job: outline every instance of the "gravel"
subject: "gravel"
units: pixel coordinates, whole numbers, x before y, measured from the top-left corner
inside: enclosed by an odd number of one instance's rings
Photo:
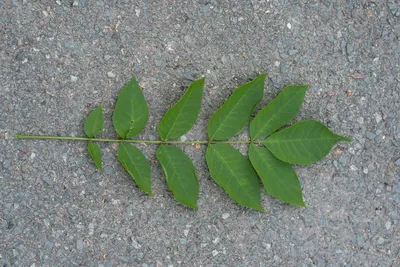
[[[278,1],[86,1],[28,1],[0,0],[0,24],[2,31],[0,42],[0,240],[0,266],[319,266],[399,266],[400,198],[400,14],[400,1]],[[163,115],[181,96],[192,80],[206,76],[203,104],[197,124],[183,137],[187,140],[206,140],[208,120],[235,88],[263,72],[269,72],[262,104],[268,103],[284,86],[291,84],[310,84],[304,104],[296,120],[315,119],[327,124],[332,131],[351,138],[353,143],[339,143],[323,161],[307,166],[294,166],[302,185],[307,209],[292,207],[274,199],[265,192],[261,195],[267,213],[252,211],[238,206],[214,183],[208,173],[204,158],[206,146],[184,146],[185,151],[194,161],[200,184],[199,210],[194,211],[177,204],[167,187],[164,174],[155,157],[156,146],[138,144],[151,163],[154,197],[148,197],[140,191],[115,157],[117,144],[102,144],[104,173],[98,172],[88,156],[85,142],[18,140],[14,137],[17,133],[84,136],[83,122],[93,107],[103,104],[106,128],[99,137],[117,138],[112,126],[112,114],[119,89],[135,74],[143,90],[150,112],[146,129],[136,138],[158,140],[157,126]],[[246,128],[240,138],[248,137]]]

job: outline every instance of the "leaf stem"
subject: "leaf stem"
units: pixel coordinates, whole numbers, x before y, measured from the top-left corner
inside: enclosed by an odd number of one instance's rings
[[[82,141],[110,142],[115,142],[119,143],[123,142],[130,143],[134,143],[157,144],[208,144],[217,143],[240,144],[249,144],[252,142],[249,140],[238,140],[228,141],[230,140],[222,141],[217,141],[213,140],[213,141],[204,140],[182,141],[171,141],[167,140],[163,141],[159,140],[143,140],[121,139],[115,139],[91,138],[83,137],[63,136],[59,136],[37,135],[31,135],[17,134],[16,137],[18,139],[35,139],[42,140],[46,139],[57,140]]]

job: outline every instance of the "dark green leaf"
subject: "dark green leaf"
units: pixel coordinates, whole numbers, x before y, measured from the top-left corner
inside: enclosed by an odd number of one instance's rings
[[[163,140],[170,139],[174,139],[178,138],[183,135],[189,130],[190,130],[196,121],[201,108],[202,96],[205,78],[201,78],[191,84],[186,92],[178,102],[170,109],[167,112],[161,121],[158,127],[158,132],[160,136]]]
[[[126,170],[131,176],[140,189],[148,194],[152,197],[151,182],[151,170],[150,165],[148,161],[141,151],[136,147],[129,144],[120,143],[117,153],[118,159]]]
[[[229,195],[233,199],[243,206],[255,209],[261,211],[265,211],[261,205],[260,186],[258,177],[248,159],[230,145],[225,143],[219,143],[217,144],[210,144],[207,149],[206,155],[206,159],[209,170],[212,177],[218,185],[222,187]]]
[[[208,134],[210,140],[226,140],[236,135],[247,124],[254,109],[258,102],[262,99],[264,90],[264,81],[267,74],[261,74],[252,81],[244,85],[237,88],[216,113],[213,114],[208,125]]]
[[[102,162],[101,157],[102,159],[102,153],[99,145],[95,143],[89,141],[88,146],[88,151],[90,154],[92,158],[95,163],[95,164],[100,171],[103,172],[102,166]]]
[[[184,205],[197,209],[197,201],[199,193],[199,185],[193,164],[189,157],[178,147],[169,145],[161,145],[158,149],[156,154],[166,176],[166,180],[169,187],[173,193],[175,199]]]
[[[319,122],[314,120],[308,120],[299,122],[279,132],[275,133],[265,140],[261,141],[277,158],[288,163],[305,165],[313,163],[325,157],[329,152],[336,142],[343,141],[352,141],[349,139],[332,133],[326,126]]]
[[[291,165],[278,159],[267,149],[263,147],[258,147],[252,144],[251,144],[248,152],[251,163],[262,181],[266,190],[270,195],[287,203],[303,207],[305,207],[305,204],[303,200],[301,188],[299,180]]]
[[[268,136],[295,118],[301,107],[308,85],[292,85],[284,88],[281,93],[258,113],[253,120],[250,125],[250,134],[252,139],[254,139]]]
[[[86,121],[85,120],[84,130],[86,135],[90,138],[92,138],[101,132],[104,128],[104,121],[102,111],[102,106],[100,105],[90,113]]]
[[[148,119],[148,107],[142,91],[136,80],[133,75],[130,82],[124,86],[118,97],[116,104],[115,110],[113,116],[113,124],[116,131],[121,138],[131,138],[137,135],[143,130]]]

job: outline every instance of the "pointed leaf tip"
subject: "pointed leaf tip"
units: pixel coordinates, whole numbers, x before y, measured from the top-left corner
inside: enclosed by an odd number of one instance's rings
[[[93,160],[96,166],[100,171],[101,172],[103,172],[102,165],[102,154],[100,146],[97,144],[89,141],[87,149]]]
[[[207,149],[206,154],[206,160],[211,176],[217,184],[225,190],[231,198],[241,205],[247,207],[260,211],[265,211],[261,204],[260,185],[257,175],[247,158],[234,148],[228,144],[224,143],[219,143],[215,144],[210,144]]]
[[[261,74],[252,81],[237,88],[221,107],[211,116],[208,126],[208,134],[210,140],[226,140],[234,136],[241,131],[248,122],[253,111],[258,102],[262,99],[264,91],[264,85],[266,74]]]
[[[199,192],[199,184],[194,165],[188,156],[178,147],[170,145],[162,145],[157,149],[156,155],[161,165],[166,176],[167,183],[173,194],[175,199],[182,204],[197,210],[197,203]]]
[[[116,131],[119,136],[124,139],[127,138],[131,138],[139,134],[145,127],[146,123],[148,119],[148,106],[143,94],[142,90],[133,75],[132,78],[128,84],[124,85],[118,97],[115,108],[113,116],[113,124]]]
[[[170,139],[176,139],[183,135],[192,128],[196,121],[201,108],[202,97],[204,85],[205,78],[204,77],[200,79],[193,82],[188,88],[188,89],[178,102],[171,108],[170,108],[162,119],[158,127],[158,132],[160,136],[163,140]]]
[[[261,142],[279,159],[287,163],[305,165],[313,163],[320,160],[325,157],[336,143],[340,141],[349,141],[349,139],[332,133],[324,124],[314,120],[307,120],[296,123],[285,129],[275,133]]]
[[[252,121],[250,125],[250,134],[252,139],[254,139],[268,136],[295,118],[299,111],[302,105],[306,92],[308,85],[292,85],[284,88],[278,95],[278,96],[260,111],[258,113]]]
[[[117,157],[120,162],[133,179],[140,189],[152,197],[151,182],[151,169],[150,165],[148,161],[144,155],[141,150],[136,147],[129,144],[124,143],[120,143],[119,147],[117,151]]]
[[[251,144],[248,151],[250,161],[264,185],[265,190],[272,196],[285,202],[296,206],[305,207],[305,204],[303,200],[300,182],[292,166],[276,158],[268,149]]]
[[[84,129],[86,135],[90,138],[92,138],[100,133],[104,128],[104,120],[102,110],[102,106],[101,104],[91,112],[85,122]]]

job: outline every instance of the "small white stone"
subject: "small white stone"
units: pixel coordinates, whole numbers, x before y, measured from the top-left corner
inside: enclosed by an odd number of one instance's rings
[[[385,227],[388,231],[390,229],[392,224],[390,223],[392,222],[388,221],[385,223]]]
[[[215,244],[219,243],[220,239],[218,236],[217,238],[215,238],[212,242]]]
[[[376,113],[374,114],[376,122],[379,123],[381,122],[382,118],[382,116],[378,113]]]
[[[49,13],[45,10],[42,11],[42,12],[45,17],[48,17],[49,15]]]
[[[185,142],[187,139],[188,138],[184,135],[180,137],[181,142]]]
[[[114,78],[117,76],[112,72],[111,71],[107,73],[107,76],[110,78]]]
[[[239,21],[243,21],[245,19],[243,17],[239,17],[238,20]]]
[[[35,158],[36,154],[35,153],[31,153],[31,154],[30,158],[33,159]]]
[[[230,214],[229,213],[225,213],[222,215],[222,219],[225,220],[228,218],[229,218]]]
[[[368,168],[364,168],[363,171],[364,174],[368,174],[369,172]]]
[[[218,255],[219,252],[217,250],[213,250],[212,253],[213,257],[214,256]]]
[[[279,67],[280,66],[280,62],[279,61],[275,61],[274,64],[275,67]]]
[[[60,0],[58,0],[55,2],[59,5],[61,5],[62,4]]]
[[[379,237],[377,241],[377,244],[380,245],[384,243],[385,239],[383,237]]]
[[[135,9],[136,16],[140,17],[139,16],[141,11],[139,10],[141,9]]]
[[[141,246],[136,240],[132,239],[132,246],[136,249],[142,248],[141,247]]]
[[[355,165],[351,165],[350,168],[352,171],[357,171],[358,169]]]
[[[71,75],[70,78],[72,82],[76,82],[78,79],[78,77],[73,75]]]
[[[79,2],[78,1],[74,1],[73,4],[73,6],[78,6],[79,4]]]
[[[288,30],[289,29],[293,28],[292,27],[291,23],[287,23]]]
[[[184,230],[184,234],[187,238],[189,231],[188,229],[187,229]]]
[[[337,33],[337,38],[341,38],[342,37],[342,33],[343,32],[339,31]]]
[[[364,118],[363,117],[359,117],[357,120],[358,123],[363,124],[364,122]]]

